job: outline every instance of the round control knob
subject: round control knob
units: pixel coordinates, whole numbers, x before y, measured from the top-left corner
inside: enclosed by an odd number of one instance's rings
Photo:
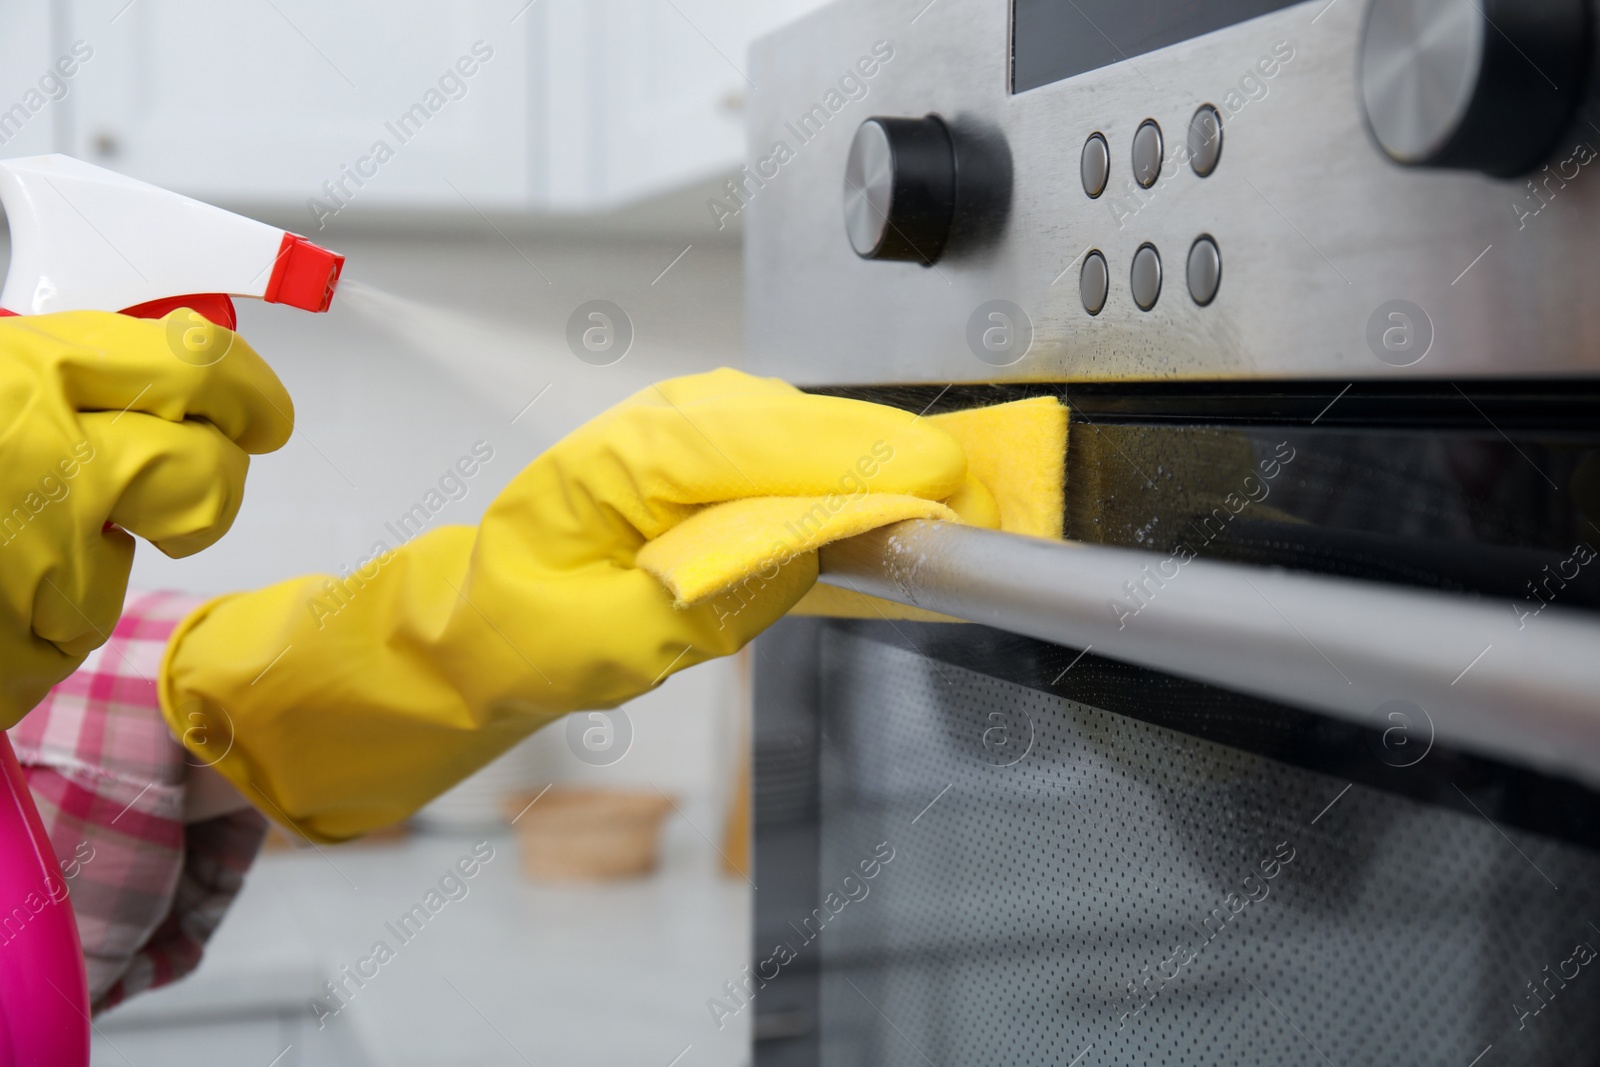
[[[923,118],[869,118],[858,129],[850,149],[843,182],[844,220],[850,243],[859,256],[866,259],[910,261],[930,265],[938,259],[948,239],[954,215],[956,192],[956,158],[953,140],[944,122],[931,114]]]
[[[1408,165],[1477,170],[1496,177],[1512,177],[1531,171],[1547,158],[1571,123],[1583,93],[1589,46],[1588,0],[1374,0],[1368,12],[1361,49],[1360,87],[1368,125],[1379,146],[1393,161]]]

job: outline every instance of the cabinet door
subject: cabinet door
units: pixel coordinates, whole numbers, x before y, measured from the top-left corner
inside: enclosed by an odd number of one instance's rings
[[[542,67],[548,149],[540,188],[549,204],[559,207],[595,206],[637,199],[737,169],[744,157],[743,100],[754,87],[748,81],[746,55],[751,41],[821,4],[818,0],[565,0],[543,0],[538,9],[539,39],[549,59]]]
[[[592,210],[652,195],[737,168],[743,156],[742,101],[748,90],[744,61],[750,41],[815,5],[813,0],[485,0],[341,0],[274,0],[224,5],[192,0],[139,0],[123,5],[92,0],[61,0],[56,37],[87,42],[95,52],[73,85],[72,110],[57,143],[76,156],[203,199],[302,212],[311,232],[332,215],[374,209],[448,211]]]
[[[211,4],[190,0],[139,0],[121,9],[93,0],[67,0],[70,33],[93,43],[96,57],[82,71],[69,150],[80,157],[201,198],[233,203],[297,207],[317,218],[316,200],[330,210],[351,206],[507,209],[526,207],[528,184],[527,27],[514,0],[343,0],[268,0],[247,4]]]
[[[53,39],[49,4],[12,0],[0,8],[6,30],[0,34],[0,157],[30,156],[51,151],[56,143],[57,132],[66,128],[78,82],[79,62],[70,55],[70,43],[56,52],[62,42]],[[57,58],[64,60],[60,69],[56,67]]]

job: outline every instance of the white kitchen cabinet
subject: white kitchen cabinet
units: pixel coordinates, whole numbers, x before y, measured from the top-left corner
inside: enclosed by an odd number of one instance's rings
[[[79,85],[79,63],[70,54],[70,44],[56,41],[52,32],[50,5],[17,0],[0,0],[0,14],[6,31],[0,35],[0,157],[28,156],[53,150],[58,129],[65,130]],[[64,56],[66,60],[58,71],[56,61]],[[70,70],[72,75],[63,77],[62,70]]]
[[[126,6],[97,0],[57,0],[55,37],[87,41],[95,55],[80,73],[54,142],[80,157],[208,200],[303,210],[310,230],[326,211],[420,210],[461,212],[578,211],[609,207],[734,169],[741,160],[745,54],[750,40],[813,6],[817,0],[776,0],[758,5],[729,0],[347,0],[250,0],[222,5],[193,0],[135,0]]]
[[[552,207],[569,208],[623,202],[738,168],[744,153],[742,101],[752,88],[746,77],[749,42],[819,4],[816,0],[769,0],[763,4],[730,0],[542,0],[543,40],[549,46],[547,144],[542,200]]]
[[[528,34],[507,1],[479,0],[441,4],[420,0],[318,2],[314,0],[271,0],[210,4],[194,0],[136,0],[121,11],[101,0],[69,0],[72,33],[96,44],[96,59],[85,69],[69,150],[75,155],[205,199],[234,203],[302,206],[317,199],[330,208],[437,206],[487,210],[524,207],[529,180]]]

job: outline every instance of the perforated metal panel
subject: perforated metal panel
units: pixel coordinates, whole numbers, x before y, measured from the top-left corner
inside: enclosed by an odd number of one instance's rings
[[[988,1064],[1403,1064],[1407,1065],[1594,1064],[1600,1055],[1600,959],[1583,962],[1600,943],[1596,853],[1573,844],[1492,822],[1465,803],[1452,810],[1205,740],[891,646],[836,625],[823,634],[820,657],[820,855],[816,912],[792,918],[798,951],[820,957],[820,1060],[829,1067]]]

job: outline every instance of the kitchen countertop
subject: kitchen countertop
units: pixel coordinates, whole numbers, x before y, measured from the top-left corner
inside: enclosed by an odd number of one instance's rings
[[[277,1067],[544,1064],[733,1067],[748,1063],[749,1011],[717,1028],[706,1004],[747,962],[750,886],[719,874],[714,851],[682,817],[668,823],[662,869],[646,880],[605,886],[537,886],[523,879],[510,835],[416,835],[403,842],[263,854],[198,972],[174,986],[133,1000],[99,1020],[94,1063],[175,1066],[225,1062]],[[460,858],[470,855],[480,841],[494,854],[462,888],[447,883],[451,896],[403,943],[392,928]],[[308,1003],[323,981],[358,967],[370,976],[339,1013],[319,1019]],[[393,952],[385,963],[371,958],[379,939]]]

